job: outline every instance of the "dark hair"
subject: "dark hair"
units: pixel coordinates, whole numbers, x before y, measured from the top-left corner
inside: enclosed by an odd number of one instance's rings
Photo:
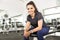
[[[31,2],[30,0],[29,4],[28,2],[26,6],[31,5],[33,5],[35,9],[35,13],[38,12],[37,8],[32,0]]]

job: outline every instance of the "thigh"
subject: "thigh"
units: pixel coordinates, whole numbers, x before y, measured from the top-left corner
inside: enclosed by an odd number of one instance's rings
[[[43,27],[42,30],[37,31],[37,35],[39,35],[39,34],[43,36],[47,34],[48,34],[49,30],[49,28],[45,27]]]

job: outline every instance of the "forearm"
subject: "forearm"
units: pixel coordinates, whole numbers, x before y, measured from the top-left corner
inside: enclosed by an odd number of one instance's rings
[[[38,27],[29,31],[32,31],[33,33],[38,31],[42,29],[42,27]]]
[[[28,26],[26,26],[24,30],[25,31],[27,31],[31,28]]]

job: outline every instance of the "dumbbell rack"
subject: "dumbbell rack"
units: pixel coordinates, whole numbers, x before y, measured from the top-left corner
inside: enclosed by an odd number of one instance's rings
[[[15,31],[17,34],[17,31],[22,30],[24,30],[23,26],[22,28],[20,27],[21,28],[17,28],[16,19],[14,19],[14,23],[13,22],[11,19],[12,18],[7,19],[9,20],[8,23],[4,21],[8,21],[5,19],[3,19],[2,26],[3,24],[2,32],[3,34],[6,33],[8,34],[10,31]],[[15,24],[14,25],[14,28],[13,25],[11,24]]]
[[[3,19],[3,35],[6,31],[8,35],[9,30],[10,26],[9,28],[10,23],[9,25],[6,21],[6,19]]]

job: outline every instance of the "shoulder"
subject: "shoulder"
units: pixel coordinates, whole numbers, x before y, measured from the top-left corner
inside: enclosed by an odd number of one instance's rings
[[[37,16],[38,20],[43,19],[43,17],[41,13],[39,12],[37,12]]]
[[[41,14],[41,12],[36,12],[39,14]]]
[[[27,18],[30,18],[30,15],[27,15]]]
[[[41,12],[37,12],[36,15],[38,16],[42,16],[42,13]]]

